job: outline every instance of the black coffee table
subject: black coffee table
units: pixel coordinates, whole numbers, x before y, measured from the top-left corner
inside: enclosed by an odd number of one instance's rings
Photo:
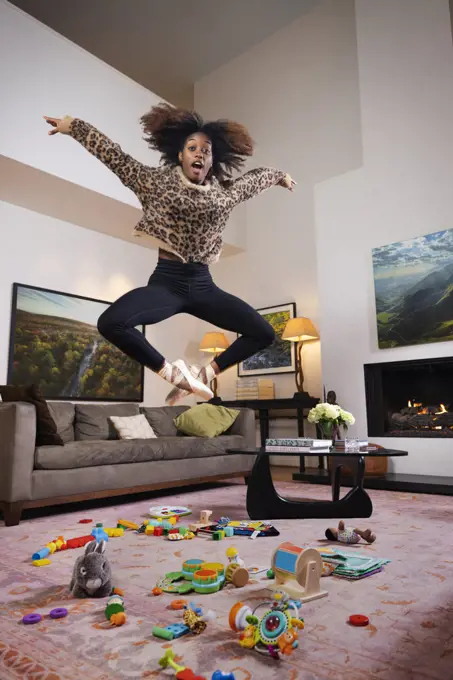
[[[257,457],[251,475],[248,480],[247,499],[247,511],[250,518],[256,520],[262,519],[337,518],[363,518],[371,516],[373,509],[372,502],[363,485],[365,469],[365,458],[370,457],[380,457],[407,456],[408,452],[399,450],[387,449],[378,449],[374,451],[349,453],[332,451],[323,454],[331,459],[332,501],[298,501],[282,498],[275,489],[270,470],[270,456],[300,456],[300,454],[266,452],[263,447],[252,451],[243,449],[229,449],[228,453],[243,454],[255,453]],[[353,487],[343,498],[339,499],[341,471],[345,465],[353,469]]]

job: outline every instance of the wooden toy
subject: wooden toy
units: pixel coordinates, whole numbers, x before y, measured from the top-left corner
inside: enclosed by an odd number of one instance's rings
[[[226,581],[232,583],[236,588],[244,587],[249,581],[249,573],[247,569],[238,565],[237,563],[231,562],[227,567],[225,573],[225,577]]]
[[[213,512],[210,510],[204,510],[200,512],[200,517],[199,522],[189,524],[189,529],[192,531],[198,531],[198,530],[211,525],[213,523],[209,520]]]
[[[321,589],[320,582],[322,571],[322,558],[319,552],[312,548],[300,548],[289,542],[284,542],[273,553],[271,565],[277,583],[267,586],[269,590],[286,592],[291,598],[306,602],[327,596],[328,592]]]

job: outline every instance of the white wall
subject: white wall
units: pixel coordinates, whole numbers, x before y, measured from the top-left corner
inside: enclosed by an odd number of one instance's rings
[[[142,140],[142,132],[138,122],[141,115],[159,100],[157,96],[28,15],[3,0],[0,4],[0,61],[9,67],[0,69],[0,87],[3,102],[0,112],[0,152],[4,155],[129,204],[138,205],[137,199],[114,175],[70,138],[59,136],[49,138],[47,134],[49,127],[43,119],[44,115],[58,117],[70,115],[88,120],[124,147],[126,151],[139,160],[152,165],[158,163],[158,154],[150,151]]]
[[[95,192],[90,200],[95,200],[97,193],[100,217],[98,221],[103,222],[103,198],[107,197],[137,209],[137,214],[123,228],[124,240],[130,240],[131,229],[140,218],[140,205],[134,194],[122,184],[114,174],[70,137],[60,135],[48,137],[49,128],[42,116],[59,117],[69,115],[87,120],[100,129],[136,159],[151,166],[159,164],[159,154],[149,149],[145,142],[139,120],[141,115],[162,99],[156,95],[4,0],[0,0],[0,61],[4,67],[0,71],[0,89],[3,104],[0,108],[0,154],[24,165],[24,184],[28,176],[27,165],[68,182],[67,191],[73,190],[75,204],[80,201],[80,186]],[[232,252],[243,247],[243,239],[234,220],[225,233],[225,241]],[[90,220],[82,206],[67,212],[66,219],[78,218],[77,224],[85,227]],[[3,198],[9,201],[13,191],[2,188]],[[98,231],[108,231],[109,225],[106,219]],[[120,224],[109,232],[115,235],[121,233]],[[59,216],[50,206],[46,206],[47,214]],[[22,197],[20,205],[24,205],[26,198]]]
[[[363,363],[452,356],[453,342],[446,342],[385,350],[378,350],[371,252],[372,248],[453,227],[452,159],[453,155],[453,54],[448,0],[356,0],[356,10],[364,166],[357,171],[320,183],[317,188],[315,214],[317,229],[318,271],[324,381],[338,390],[340,396],[357,418],[357,423],[351,432],[366,433],[366,410],[363,371]],[[384,438],[379,443],[410,451],[407,459],[394,459],[391,466],[395,471],[424,474],[453,475],[452,440]]]
[[[257,143],[253,166],[266,165],[283,168],[299,183],[293,195],[278,186],[245,204],[247,239],[247,251],[231,260],[222,261],[212,269],[218,285],[245,299],[256,308],[296,301],[298,315],[311,317],[318,324],[320,320],[318,294],[314,213],[314,186],[317,181],[358,166],[361,162],[360,121],[354,11],[354,1],[320,0],[313,10],[238,58],[195,84],[195,105],[207,118],[228,117],[246,124]],[[314,396],[322,396],[319,341],[304,346],[305,388]],[[291,397],[295,390],[294,375],[274,375],[277,397]],[[232,368],[220,377],[220,394],[231,399],[235,392],[236,369]],[[290,421],[273,427],[273,434],[287,434],[295,431],[295,421]],[[207,327],[200,323],[200,337]]]
[[[0,332],[0,383],[6,383],[9,340],[9,327],[13,282],[31,285],[108,301],[112,301],[133,288],[145,285],[156,260],[156,255],[143,248],[66,223],[0,201],[0,222],[2,226],[0,270],[0,317],[2,321]],[[193,320],[189,317],[176,317],[155,326],[147,326],[147,337],[160,351],[171,359],[186,355],[194,359],[193,348],[189,341]],[[145,383],[144,404],[149,405],[161,405],[171,386],[145,368]]]

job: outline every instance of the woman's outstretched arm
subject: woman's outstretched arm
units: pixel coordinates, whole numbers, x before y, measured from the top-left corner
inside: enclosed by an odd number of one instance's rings
[[[282,186],[292,191],[296,182],[285,172],[271,168],[262,167],[251,170],[232,182],[227,183],[225,187],[232,197],[235,204],[242,202],[254,197],[273,186]]]
[[[152,188],[155,176],[160,171],[156,168],[152,168],[143,164],[124,152],[120,146],[90,124],[80,119],[67,116],[63,118],[52,118],[45,116],[46,122],[53,126],[48,135],[59,133],[70,135],[118,176],[122,183],[130,189],[137,195]]]

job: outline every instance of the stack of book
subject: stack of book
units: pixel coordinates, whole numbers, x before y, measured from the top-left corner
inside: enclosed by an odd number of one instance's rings
[[[341,550],[336,551],[329,549],[318,549],[324,562],[336,565],[332,575],[350,580],[359,580],[367,577],[379,572],[383,571],[384,566],[391,561],[386,559],[371,557],[363,553],[346,552]]]
[[[249,378],[241,378],[236,381],[236,400],[259,399],[275,399],[275,394],[274,384],[271,379]]]
[[[277,439],[266,439],[265,451],[271,453],[282,453],[307,455],[311,454],[316,455],[321,455],[329,452],[332,445],[332,440],[322,439],[303,438],[283,439],[279,438]]]

